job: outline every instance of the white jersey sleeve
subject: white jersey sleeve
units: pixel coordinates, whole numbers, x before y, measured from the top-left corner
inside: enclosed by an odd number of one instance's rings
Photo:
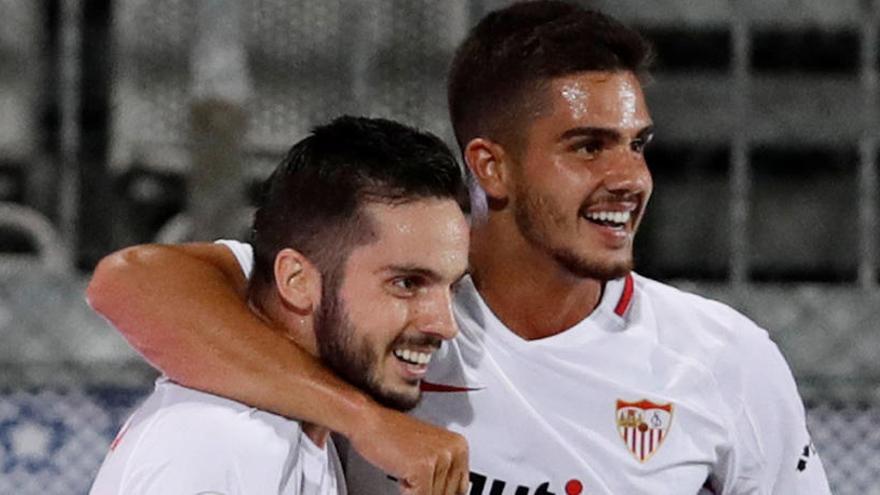
[[[128,421],[113,444],[93,484],[90,495],[181,495],[210,494],[235,495],[266,494],[292,495],[345,493],[344,483],[338,470],[338,459],[332,447],[323,450],[304,441],[299,423],[222,398],[180,386],[163,378],[158,381],[156,390]]]
[[[250,244],[234,240],[219,240],[215,243],[225,246],[232,252],[239,264],[245,277],[249,279],[252,273],[254,264],[254,258],[253,249]]]
[[[719,359],[716,376],[722,395],[727,395],[733,416],[734,430],[734,449],[737,467],[734,477],[728,485],[715,490],[718,494],[805,495],[827,495],[831,493],[821,461],[811,441],[806,425],[805,412],[792,373],[777,347],[763,330],[751,331],[757,327],[749,320],[740,316],[739,327],[743,329],[745,338],[733,350]]]
[[[158,459],[144,450],[134,453],[129,459],[128,470],[117,490],[104,492],[96,484],[90,495],[120,494],[135,495],[190,495],[200,493],[215,493],[227,495],[244,495],[256,486],[241,479],[239,468],[241,460],[237,454],[237,446],[229,445],[225,437],[208,434],[198,428],[196,423],[184,425],[182,422],[179,426],[196,427],[191,433],[202,433],[202,440],[195,442],[177,442],[168,437],[163,437],[143,447],[145,449],[154,449],[165,454],[162,458]]]

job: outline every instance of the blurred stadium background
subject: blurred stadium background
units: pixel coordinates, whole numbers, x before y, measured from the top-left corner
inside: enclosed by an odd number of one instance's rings
[[[241,235],[246,229],[254,189],[288,147],[313,125],[343,112],[396,118],[437,132],[452,142],[445,109],[444,75],[452,51],[473,21],[506,1],[358,0],[0,0],[0,372],[0,494],[84,494],[118,426],[156,376],[84,303],[83,288],[99,257],[128,244]],[[813,434],[836,494],[880,494],[880,233],[878,181],[880,114],[878,91],[880,0],[607,0],[590,3],[641,29],[654,41],[659,55],[653,83],[646,89],[659,134],[648,156],[657,187],[638,244],[638,271],[731,303],[768,328],[790,362],[807,406]]]

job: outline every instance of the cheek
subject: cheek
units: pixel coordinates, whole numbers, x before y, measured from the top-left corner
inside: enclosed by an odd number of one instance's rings
[[[343,301],[346,314],[351,324],[362,332],[374,333],[376,329],[383,327],[382,320],[386,317],[393,302],[386,292],[372,284],[361,283],[363,284],[351,283],[351,279],[357,277],[350,277],[349,281],[339,290],[339,297]]]
[[[581,201],[586,193],[586,185],[594,180],[594,174],[582,161],[568,157],[559,157],[549,161],[541,167],[534,167],[528,175],[524,176],[520,182],[521,188],[533,191],[544,196],[550,196],[556,199],[556,203],[562,204],[572,200]]]
[[[353,325],[361,332],[364,339],[372,345],[383,347],[388,345],[399,335],[406,325],[408,312],[406,304],[397,298],[387,297],[373,297],[369,304],[363,304],[367,301],[362,301],[349,310],[349,317]]]
[[[564,227],[568,224],[564,206],[560,202],[557,196],[550,194],[533,194],[529,199],[529,209],[533,217],[533,223],[559,227]]]

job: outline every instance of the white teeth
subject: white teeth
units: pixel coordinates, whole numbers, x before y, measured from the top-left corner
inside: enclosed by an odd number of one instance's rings
[[[585,217],[591,220],[602,222],[608,222],[622,225],[627,223],[631,217],[631,212],[627,211],[603,211],[599,212],[586,213]]]
[[[426,353],[408,350],[400,350],[398,349],[393,351],[394,355],[400,359],[411,364],[415,364],[422,365],[427,364],[431,359],[431,353]]]

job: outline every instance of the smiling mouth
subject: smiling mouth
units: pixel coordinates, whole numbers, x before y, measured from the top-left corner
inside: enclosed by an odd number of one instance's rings
[[[425,352],[406,349],[395,349],[392,354],[400,361],[411,365],[422,366],[426,365],[430,362],[433,352]]]
[[[584,212],[581,216],[589,222],[605,227],[609,227],[615,229],[624,229],[630,221],[632,217],[632,212],[628,211],[597,211],[593,212]]]

